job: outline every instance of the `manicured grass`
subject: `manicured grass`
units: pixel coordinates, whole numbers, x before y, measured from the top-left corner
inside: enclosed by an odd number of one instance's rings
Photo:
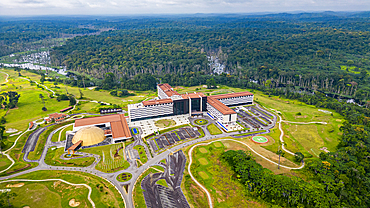
[[[204,179],[208,179],[209,177],[207,173],[203,171],[199,171],[198,173],[201,178]]]
[[[205,136],[203,129],[199,128],[198,127],[198,131],[200,134],[199,138],[201,138]]]
[[[73,125],[71,125],[63,129],[62,130],[61,134],[60,131],[56,132],[53,136],[51,141],[53,142],[57,142],[59,138],[59,132],[60,134],[60,141],[66,140],[66,132],[68,131],[72,131],[73,129]]]
[[[8,170],[6,172],[0,173],[0,176],[4,176],[16,173],[20,171],[26,170],[34,167],[38,165],[38,163],[28,163],[24,161],[23,160],[24,153],[22,153],[22,150],[26,141],[28,137],[32,132],[31,131],[22,135],[19,139],[17,143],[13,149],[8,152],[8,154],[12,157],[15,162],[15,164]],[[3,166],[3,169],[7,168],[9,166]]]
[[[207,159],[205,158],[199,158],[198,160],[201,165],[208,165],[209,163]]]
[[[199,150],[201,153],[208,153],[208,150],[202,147],[200,147]]]
[[[116,150],[120,148],[121,147],[125,147],[125,143],[116,143],[118,144],[107,145],[90,148],[84,149],[79,151],[93,154],[100,155],[101,159],[99,163],[97,164],[95,168],[100,171],[108,173],[115,172],[126,169],[131,165],[129,163],[125,158],[124,148],[120,150],[116,156],[115,157]]]
[[[19,179],[31,179],[38,180],[56,178],[65,180],[71,183],[79,184],[81,183],[89,185],[92,189],[91,199],[92,199],[97,207],[117,207],[124,208],[124,203],[122,198],[118,191],[108,182],[94,175],[80,172],[60,171],[45,170],[43,171],[38,171],[27,174],[17,177]],[[57,184],[60,188],[59,182],[46,182],[46,187],[51,191],[55,191],[62,197],[61,207],[69,207],[68,203],[71,197],[81,201],[86,199],[88,208],[92,206],[87,200],[87,188],[62,188],[53,189],[52,185]],[[31,195],[32,189],[27,190],[29,191],[25,191],[19,196],[30,197],[34,195]],[[52,201],[44,201],[41,203],[47,204],[54,203],[53,198]],[[34,196],[34,201],[37,201]],[[54,207],[53,205],[48,207]]]
[[[155,122],[155,126],[159,128],[168,128],[176,125],[176,122],[174,120],[170,119],[160,119],[162,120],[158,120]]]
[[[197,147],[193,153],[193,164],[191,165],[191,169],[192,173],[196,179],[210,192],[213,201],[214,207],[268,207],[265,203],[258,200],[245,195],[243,185],[236,180],[234,180],[232,176],[233,172],[226,162],[222,161],[220,158],[221,154],[227,149],[220,142],[221,147],[216,147],[213,143],[205,146]],[[197,194],[195,192],[190,190],[190,186],[185,185],[187,193]],[[209,154],[204,154],[200,153],[200,147],[208,150]],[[207,163],[200,162],[202,158],[210,162]],[[185,174],[185,180],[187,177]],[[200,203],[196,201],[196,199],[195,202]]]
[[[94,157],[82,158],[78,158],[74,159],[66,160],[61,159],[60,156],[64,153],[64,148],[62,147],[63,148],[59,148],[52,150],[52,148],[49,148],[48,152],[45,158],[45,163],[49,165],[55,166],[59,166],[78,167],[86,167],[91,165],[95,160],[95,158]]]
[[[148,159],[144,148],[142,145],[135,145],[133,149],[137,150],[139,154],[140,158],[140,160],[143,164],[146,163]],[[140,168],[140,165],[139,166]]]
[[[31,160],[36,160],[40,159],[42,153],[48,137],[52,132],[53,131],[65,125],[72,123],[74,121],[69,121],[61,123],[49,127],[42,133],[40,135],[38,140],[34,151],[29,153],[29,157],[27,157]]]
[[[168,187],[168,185],[165,179],[161,179],[157,181],[156,184],[162,185],[163,186]]]
[[[209,131],[211,135],[217,135],[222,133],[222,132],[216,125],[212,123],[213,124],[208,125],[207,128]]]
[[[83,101],[80,101],[78,106],[77,104],[76,108],[71,112],[74,113],[99,113],[98,110],[99,106],[100,108],[101,106],[99,103]]]
[[[12,198],[9,202],[15,207],[26,207],[24,206],[43,208],[47,208],[51,207],[62,208],[62,204],[68,206],[69,199],[76,199],[76,201],[81,203],[80,205],[88,207],[92,205],[87,198],[88,193],[88,189],[84,187],[78,189],[74,186],[63,183],[45,182],[34,183],[28,182],[16,182],[19,183],[25,183],[24,187],[11,188],[11,192],[16,194],[16,197]],[[1,184],[0,187],[5,188],[5,184]]]
[[[120,182],[124,182],[128,181],[132,178],[132,174],[130,173],[122,173],[118,175],[116,179]]]
[[[208,121],[204,119],[198,119],[193,122],[199,125],[204,125],[208,124]]]

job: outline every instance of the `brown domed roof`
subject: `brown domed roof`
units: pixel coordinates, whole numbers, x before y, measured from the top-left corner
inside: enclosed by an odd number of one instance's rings
[[[100,128],[93,126],[90,126],[82,128],[81,129],[77,131],[72,140],[73,145],[74,144],[81,140],[82,140],[82,146],[88,146],[100,143],[100,142],[104,141],[105,137],[104,132],[105,131]]]

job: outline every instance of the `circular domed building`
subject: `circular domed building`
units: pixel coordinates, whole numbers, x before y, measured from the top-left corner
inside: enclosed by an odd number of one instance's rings
[[[74,144],[79,143],[77,142],[82,141],[82,146],[89,146],[100,143],[101,142],[105,140],[105,136],[104,132],[105,131],[100,128],[93,126],[90,126],[79,129],[73,137],[72,142]]]

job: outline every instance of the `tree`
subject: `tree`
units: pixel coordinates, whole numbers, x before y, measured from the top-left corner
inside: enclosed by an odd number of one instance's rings
[[[301,152],[296,152],[295,155],[295,160],[298,162],[303,162],[304,156]]]
[[[72,95],[69,96],[69,102],[70,100],[69,105],[72,106],[73,106],[77,103],[75,97]]]
[[[83,94],[80,88],[79,89],[80,96],[79,99],[82,99],[83,98]]]
[[[277,152],[277,153],[279,156],[278,169],[280,168],[280,157],[283,156],[284,156],[285,152],[284,154],[283,150],[280,149],[280,145],[279,148]]]
[[[207,82],[207,88],[211,89],[216,88],[216,83],[214,78],[210,78],[212,79],[207,79],[206,84]]]
[[[43,95],[41,94],[39,94],[39,98],[40,98],[43,104],[44,105],[42,109],[43,111],[47,111],[47,108],[45,106],[45,100]]]

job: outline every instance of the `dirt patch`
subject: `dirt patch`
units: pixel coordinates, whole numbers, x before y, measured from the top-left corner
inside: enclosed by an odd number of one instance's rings
[[[29,206],[25,206],[22,208],[31,208]]]
[[[6,187],[10,187],[10,188],[14,187],[18,187],[16,188],[24,186],[24,183],[19,183],[17,184],[7,184]]]
[[[205,158],[199,158],[198,161],[199,161],[201,165],[208,165],[209,163],[207,159]]]
[[[296,120],[298,118],[307,118],[307,115],[303,115],[305,116],[295,116]]]
[[[336,119],[337,122],[341,122],[343,120],[339,119]]]
[[[199,148],[199,151],[202,153],[208,153],[207,149],[204,148],[204,147],[200,147],[202,148]]]
[[[208,179],[209,178],[208,174],[202,171],[198,172],[198,173],[200,176],[201,177],[204,179]]]
[[[213,143],[215,147],[222,147],[222,144],[220,142],[217,142]]]
[[[69,206],[74,207],[76,207],[80,205],[80,202],[78,202],[74,199],[71,199],[69,202]]]

